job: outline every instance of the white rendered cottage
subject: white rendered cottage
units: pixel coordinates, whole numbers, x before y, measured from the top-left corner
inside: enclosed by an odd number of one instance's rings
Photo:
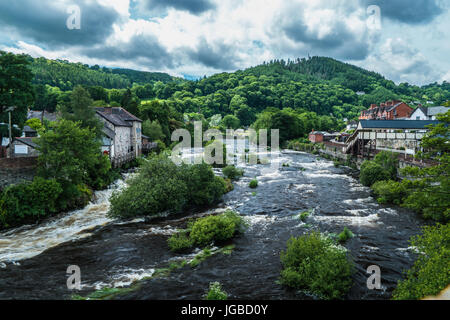
[[[142,154],[142,120],[133,115],[124,109],[119,107],[96,107],[96,112],[97,116],[104,124],[103,132],[104,134],[102,146],[102,152],[108,154],[113,162],[117,159],[127,159],[125,161],[136,158]]]

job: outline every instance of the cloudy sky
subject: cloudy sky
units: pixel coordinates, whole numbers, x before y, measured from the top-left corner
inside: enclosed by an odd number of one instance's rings
[[[126,67],[140,70],[165,72],[178,76],[200,76],[246,68],[276,58],[292,58],[318,55],[331,57],[379,72],[398,83],[407,82],[421,85],[432,82],[450,81],[450,0],[38,0],[0,0],[0,49],[17,53],[24,52],[36,57],[40,56],[111,67]],[[75,4],[80,10],[80,29],[68,28],[67,24],[77,27]]]

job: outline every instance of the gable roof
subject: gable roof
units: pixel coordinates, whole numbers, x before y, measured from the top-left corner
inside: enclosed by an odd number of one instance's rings
[[[359,126],[364,129],[427,129],[426,126],[430,125],[434,125],[439,123],[439,121],[433,120],[361,120]]]
[[[132,127],[132,122],[136,121],[138,122],[142,122],[142,120],[133,115],[124,109],[119,107],[96,107],[96,113],[111,123],[115,126]]]
[[[429,107],[427,110],[428,113],[426,114],[429,116],[434,116],[438,114],[445,113],[449,110],[450,110],[450,107],[438,106],[436,107]]]
[[[17,137],[19,138],[14,138],[13,141],[18,141],[31,147],[35,149],[39,146],[31,140],[36,138],[26,137]]]
[[[42,111],[37,111],[29,110],[27,116],[27,120],[35,118],[41,120],[42,116]],[[58,117],[58,114],[56,113],[50,113],[46,111],[44,111],[44,119],[46,119],[49,121],[57,121]]]

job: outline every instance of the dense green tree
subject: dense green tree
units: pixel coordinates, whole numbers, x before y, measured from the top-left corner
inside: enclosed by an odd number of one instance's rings
[[[437,161],[437,165],[425,168],[411,167],[407,167],[401,171],[406,176],[412,178],[408,186],[410,194],[403,205],[422,213],[425,218],[429,218],[447,223],[450,219],[450,146],[449,142],[450,136],[449,126],[450,120],[450,111],[443,115],[439,116],[440,124],[430,126],[430,130],[422,140],[421,145],[424,151],[418,154],[419,158]]]
[[[12,124],[22,128],[27,118],[27,110],[34,100],[34,92],[32,84],[33,75],[29,67],[29,62],[25,55],[16,55],[0,51],[0,142],[4,136],[8,136],[8,127],[7,125],[9,116],[5,108],[12,107],[16,107],[11,114]],[[20,130],[13,127],[13,136],[20,136]]]
[[[63,118],[72,121],[79,121],[82,128],[87,128],[92,129],[98,139],[102,136],[103,123],[97,118],[95,110],[93,106],[93,101],[90,96],[87,90],[80,86],[77,86],[71,94],[70,99],[70,103],[62,108],[62,112]]]

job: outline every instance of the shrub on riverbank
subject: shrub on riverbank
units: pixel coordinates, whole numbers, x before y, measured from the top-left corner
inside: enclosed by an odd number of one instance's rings
[[[232,211],[227,211],[219,216],[209,216],[198,220],[194,223],[190,232],[190,237],[196,245],[205,246],[214,242],[222,242],[230,239],[244,230],[246,225],[242,217],[238,214]]]
[[[230,210],[220,215],[201,218],[189,224],[188,229],[179,231],[168,239],[168,244],[171,251],[178,252],[184,251],[195,245],[203,247],[213,243],[218,243],[223,242],[232,238],[238,234],[244,232],[247,226],[247,225],[243,218],[238,214]]]
[[[258,186],[258,182],[255,178],[254,180],[251,180],[249,184],[249,187],[253,189],[257,188]]]
[[[346,242],[348,240],[354,237],[354,235],[346,226],[342,232],[338,234],[337,238],[338,242],[342,244]]]
[[[46,180],[37,176],[31,183],[24,183],[7,187],[0,196],[0,227],[6,228],[21,225],[21,224],[34,222],[44,217],[55,213],[59,211],[58,199],[63,191],[60,184],[55,180]]]
[[[182,231],[177,233],[171,236],[168,240],[168,244],[171,251],[176,252],[181,252],[185,251],[189,249],[193,246],[193,240],[189,238],[189,232],[184,230]]]
[[[222,171],[225,177],[232,180],[236,180],[243,176],[244,172],[243,170],[239,169],[232,165],[231,165],[222,169]]]
[[[281,253],[281,260],[283,267],[281,274],[281,281],[283,284],[296,289],[300,289],[312,292],[316,295],[325,299],[338,299],[343,298],[350,288],[352,284],[353,265],[348,259],[345,249],[339,247],[330,239],[317,232],[313,232],[296,238],[291,238],[287,244],[287,250]]]
[[[219,200],[226,190],[226,184],[223,178],[215,176],[210,166],[206,164],[177,166],[171,160],[164,156],[160,155],[152,158],[143,165],[137,176],[131,179],[128,183],[128,187],[121,192],[114,193],[111,198],[111,207],[108,215],[114,217],[129,218],[137,216],[152,216],[166,211],[178,213],[183,209],[195,206],[199,206],[210,205]]]
[[[220,283],[218,282],[217,282],[210,283],[210,285],[209,290],[206,296],[206,300],[227,300],[228,296],[226,292],[222,290],[222,287]]]
[[[384,169],[381,165],[373,161],[364,161],[362,165],[361,164],[360,177],[360,181],[364,186],[368,186],[368,187],[372,186],[375,182],[386,180],[389,180],[390,177],[388,171]]]
[[[435,226],[427,226],[423,228],[423,234],[412,238],[411,245],[417,249],[419,254],[418,258],[412,268],[407,272],[404,280],[399,281],[397,288],[393,291],[393,299],[398,300],[405,300],[420,299],[429,296],[433,296],[438,294],[450,284],[450,224],[442,225],[438,224]]]
[[[381,204],[390,204],[401,205],[407,195],[407,189],[404,182],[398,182],[390,180],[388,181],[379,181],[373,184],[372,188],[374,192],[377,197],[377,201]]]

